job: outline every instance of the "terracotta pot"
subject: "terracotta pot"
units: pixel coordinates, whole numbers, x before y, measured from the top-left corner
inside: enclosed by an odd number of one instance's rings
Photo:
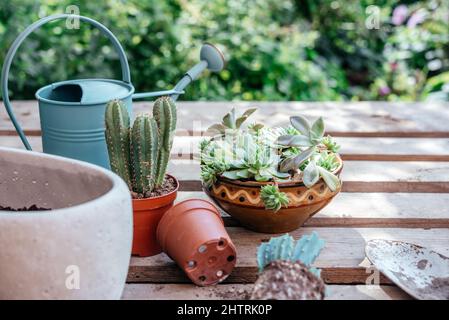
[[[271,210],[266,210],[263,202],[260,196],[260,188],[267,183],[252,181],[231,180],[221,176],[214,185],[209,188],[203,187],[203,189],[216,204],[222,209],[236,219],[244,226],[254,231],[264,233],[283,233],[292,231],[300,227],[312,216],[327,205],[340,191],[341,187],[337,190],[333,192],[329,189],[321,178],[310,190],[301,181],[297,182],[280,182],[279,187],[280,191],[285,192],[288,196],[290,201],[287,208],[283,207],[275,213]],[[333,173],[339,176],[343,166],[342,159],[338,157],[340,165]]]
[[[236,252],[235,247],[227,233],[220,215],[216,207],[206,200],[196,199],[190,199],[179,203],[169,210],[163,217],[160,222],[157,232],[157,238],[163,249],[185,272],[190,279],[196,284],[202,286],[215,284],[222,281],[230,274],[234,267],[236,262]]]
[[[14,149],[0,148],[0,205],[4,207],[21,208],[35,205],[40,208],[51,208],[51,211],[32,211],[22,212],[0,211],[0,299],[120,299],[124,287],[130,261],[132,237],[132,214],[131,197],[127,187],[121,178],[110,171],[84,162],[40,153]]]
[[[158,225],[162,217],[172,206],[177,196],[177,192],[179,187],[179,182],[175,177],[168,175],[176,181],[176,189],[167,194],[156,197],[144,199],[132,199],[134,220],[132,254],[142,257],[152,256],[161,253],[162,249],[157,241],[156,232]]]

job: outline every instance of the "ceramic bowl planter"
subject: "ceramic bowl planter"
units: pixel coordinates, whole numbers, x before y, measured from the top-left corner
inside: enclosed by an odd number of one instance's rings
[[[231,180],[223,177],[219,177],[214,185],[207,187],[203,185],[203,189],[216,204],[222,209],[236,219],[244,226],[254,231],[264,233],[283,233],[292,231],[303,225],[308,219],[323,208],[338,194],[341,189],[341,184],[336,191],[331,191],[321,178],[312,188],[307,188],[301,181],[297,182],[279,182],[279,190],[287,194],[289,201],[288,207],[282,207],[279,211],[267,210],[260,196],[261,186],[265,185],[270,183],[251,181]],[[341,159],[338,157],[340,164],[333,174],[339,176],[343,166]]]
[[[131,199],[127,186],[118,176],[109,171],[90,164],[74,160],[32,152],[4,148],[0,148],[0,206],[16,209],[34,207],[52,209],[48,211],[30,211],[24,212],[0,211],[0,299],[119,299],[124,287],[130,260],[132,236],[132,212]]]
[[[215,206],[208,201],[197,199],[190,199],[179,203],[166,212],[162,218],[157,231],[157,238],[164,251],[183,269],[188,277],[196,284],[202,286],[215,284],[222,281],[230,274],[234,267],[236,262],[236,250],[230,238],[225,229],[220,214]]]
[[[169,176],[175,180],[177,184],[176,189],[167,194],[157,197],[142,199],[133,199],[132,202],[133,206],[134,226],[132,254],[137,255],[142,257],[155,255],[161,253],[162,249],[156,239],[156,232],[159,222],[166,211],[172,207],[177,195],[177,191],[180,183],[172,176]]]

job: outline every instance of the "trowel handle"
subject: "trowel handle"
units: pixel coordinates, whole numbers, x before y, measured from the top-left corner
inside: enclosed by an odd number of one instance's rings
[[[6,56],[3,64],[1,78],[1,88],[3,95],[4,104],[10,118],[20,138],[27,149],[32,150],[30,145],[22,129],[18,123],[12,111],[11,103],[9,98],[8,83],[10,68],[14,57],[18,49],[26,38],[33,32],[45,24],[52,21],[62,19],[77,19],[89,23],[100,30],[105,35],[110,39],[119,56],[122,70],[122,80],[128,83],[131,82],[129,66],[126,55],[120,43],[110,30],[100,23],[88,17],[69,14],[59,14],[46,17],[39,20],[27,27],[17,38],[13,43]]]

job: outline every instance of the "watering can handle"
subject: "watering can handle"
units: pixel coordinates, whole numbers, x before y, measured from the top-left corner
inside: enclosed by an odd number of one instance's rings
[[[129,67],[126,55],[120,43],[110,30],[100,23],[88,17],[70,14],[59,14],[57,15],[53,15],[40,19],[26,28],[17,38],[13,43],[5,58],[2,70],[1,79],[1,88],[3,95],[4,104],[10,118],[20,138],[27,149],[32,151],[32,149],[22,129],[18,123],[12,110],[11,103],[9,97],[8,86],[9,72],[14,57],[18,49],[23,42],[31,33],[47,23],[55,20],[72,18],[70,19],[79,19],[82,21],[87,22],[99,29],[103,34],[107,36],[112,43],[118,53],[121,65],[123,81],[130,83],[131,81]]]

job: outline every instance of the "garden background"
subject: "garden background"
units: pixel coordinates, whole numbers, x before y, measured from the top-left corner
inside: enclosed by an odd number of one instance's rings
[[[306,101],[351,100],[388,100],[392,101],[449,100],[449,0],[407,1],[385,0],[372,1],[334,0],[245,0],[152,0],[104,1],[76,0],[80,13],[100,21],[113,31],[125,48],[130,63],[133,83],[138,91],[145,91],[170,88],[188,68],[198,61],[199,47],[205,40],[224,46],[228,61],[227,68],[218,74],[202,77],[190,87],[183,99],[190,100],[293,100]],[[33,99],[35,90],[46,84],[67,79],[93,77],[120,77],[118,58],[108,41],[88,25],[81,23],[80,30],[67,30],[63,21],[45,26],[30,37],[20,49],[11,71],[10,86],[12,97],[16,99]],[[41,17],[56,13],[63,13],[74,1],[0,0],[0,61],[1,65],[11,43],[24,28]]]

